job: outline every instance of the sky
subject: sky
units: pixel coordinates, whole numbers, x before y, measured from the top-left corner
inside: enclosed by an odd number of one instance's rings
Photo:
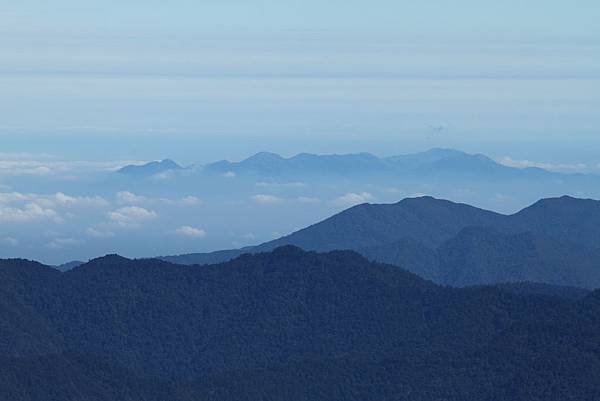
[[[192,1],[23,1],[0,4],[0,134],[6,152],[51,152],[67,158],[127,158],[150,159],[169,157],[185,162],[210,161],[215,158],[240,158],[263,149],[291,155],[300,151],[329,152],[371,151],[380,154],[420,150],[436,146],[449,146],[501,156],[528,157],[543,161],[572,162],[577,158],[594,158],[585,151],[599,142],[600,68],[600,5],[594,1],[434,1],[412,2],[384,1]]]
[[[417,191],[407,187],[398,192],[349,183],[319,196],[322,203],[303,203],[292,219],[288,210],[298,210],[300,199],[314,199],[318,190],[310,186],[292,187],[277,206],[281,215],[267,228],[261,221],[264,205],[255,204],[252,197],[277,195],[275,189],[254,183],[242,194],[229,194],[230,188],[222,183],[227,199],[199,185],[174,191],[165,180],[137,188],[123,182],[101,189],[102,175],[124,164],[169,158],[183,165],[203,164],[222,159],[239,160],[263,150],[290,156],[301,152],[324,153],[371,152],[380,156],[412,153],[440,146],[485,154],[505,164],[518,167],[538,166],[555,171],[600,173],[600,10],[598,1],[492,1],[458,0],[400,1],[314,0],[124,1],[23,0],[0,2],[0,221],[0,255],[39,257],[52,263],[114,251],[144,257],[149,242],[165,253],[217,249],[262,241],[309,224],[344,208],[334,200],[351,194],[369,194],[370,201],[392,201]],[[223,212],[255,215],[254,225],[225,227],[220,219]],[[489,193],[482,205],[508,199],[506,194]],[[523,198],[497,207],[509,211],[526,204]],[[456,188],[457,200],[472,200],[468,188]],[[152,223],[160,234],[150,239],[142,235]],[[234,214],[231,220],[241,224],[245,219]]]

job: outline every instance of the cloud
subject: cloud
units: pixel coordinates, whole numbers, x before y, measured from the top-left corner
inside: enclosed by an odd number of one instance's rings
[[[256,203],[260,205],[271,205],[278,204],[284,201],[283,200],[283,199],[273,195],[263,194],[259,194],[252,196],[252,200]]]
[[[297,198],[296,197],[296,201],[302,203],[308,204],[312,204],[321,202],[322,201],[318,198],[314,197],[308,197],[302,196]]]
[[[11,247],[15,247],[19,246],[19,241],[16,239],[12,237],[3,237],[5,238],[0,238],[0,245],[10,246]]]
[[[122,227],[130,227],[132,228],[139,227],[143,222],[154,219],[159,216],[156,212],[137,206],[129,206],[117,209],[107,213],[109,220],[115,224]]]
[[[115,236],[115,235],[112,231],[92,227],[88,228],[87,228],[85,232],[87,236],[95,238],[110,238]]]
[[[194,238],[202,238],[206,236],[208,234],[202,229],[201,229],[189,226],[181,226],[175,230],[175,233],[181,236],[189,237]]]
[[[229,171],[225,173],[224,172],[223,177],[228,178],[232,178],[236,177],[236,173],[232,171]]]
[[[169,180],[175,177],[177,173],[173,170],[169,170],[159,173],[158,173],[150,177],[153,180],[157,180],[161,181],[165,180]]]
[[[181,203],[185,205],[197,205],[202,203],[201,199],[195,196],[187,196],[181,199]]]
[[[75,197],[69,196],[61,192],[59,192],[51,196],[46,199],[56,205],[67,206],[74,205],[79,206],[83,206],[95,208],[101,208],[109,206],[109,202],[103,198],[99,196],[83,196]]]
[[[179,205],[184,205],[189,206],[201,204],[201,200],[195,196],[186,196],[181,199],[155,198],[135,194],[129,191],[122,191],[117,193],[116,197],[118,203],[123,204],[135,205],[148,204],[156,204]]]
[[[47,208],[78,206],[97,208],[107,207],[110,204],[105,199],[99,196],[83,196],[75,197],[67,195],[61,192],[49,195],[32,193],[8,192],[10,193],[0,193],[0,203],[8,204],[24,202],[32,202]]]
[[[374,199],[373,195],[367,192],[355,193],[351,192],[337,198],[332,202],[339,206],[350,206],[365,203],[370,201]]]
[[[56,250],[73,247],[76,246],[80,245],[84,242],[82,240],[73,238],[55,238],[50,242],[45,245],[48,249]]]
[[[307,186],[307,184],[303,182],[286,182],[282,183],[274,182],[257,182],[255,185],[258,187],[268,187],[289,188],[302,188]]]
[[[538,162],[527,160],[515,160],[508,156],[506,156],[498,160],[499,163],[509,167],[520,168],[539,168],[550,171],[559,172],[584,172],[588,171],[590,167],[584,163],[565,164],[557,163],[550,163]]]
[[[18,202],[27,201],[31,200],[31,197],[27,195],[17,192],[9,192],[7,193],[0,193],[0,203],[4,203],[5,204]]]
[[[0,207],[0,221],[7,222],[27,223],[28,222],[43,220],[51,220],[57,223],[62,223],[62,219],[55,210],[49,208],[45,208],[35,203],[28,203],[22,207]]]
[[[143,196],[140,196],[128,191],[122,191],[117,193],[116,197],[118,202],[120,203],[131,204],[138,204],[147,201],[147,198]]]
[[[133,161],[129,160],[117,161],[104,161],[100,162],[92,161],[68,161],[56,160],[54,156],[50,155],[16,154],[4,153],[0,153],[0,175],[17,176],[28,175],[37,176],[58,175],[56,176],[65,175],[70,176],[95,172],[106,172],[115,171],[124,166],[137,163],[145,163],[142,161]]]
[[[492,196],[490,200],[494,202],[498,202],[502,203],[506,202],[513,201],[513,199],[510,195],[499,193],[497,193],[493,196]]]

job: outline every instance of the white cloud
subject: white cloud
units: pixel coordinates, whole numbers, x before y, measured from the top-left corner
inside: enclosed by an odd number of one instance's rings
[[[496,202],[502,202],[500,203],[512,201],[514,199],[510,196],[505,194],[500,193],[496,193],[491,199],[491,201]]]
[[[182,236],[196,238],[202,238],[206,236],[206,232],[202,229],[197,228],[189,226],[181,226],[175,230],[175,233]]]
[[[16,239],[12,237],[3,237],[5,238],[0,238],[0,245],[4,245],[12,247],[16,247],[19,245],[19,241]]]
[[[374,199],[373,195],[367,192],[355,193],[351,192],[337,198],[332,202],[335,204],[341,206],[350,206],[365,203],[370,201]]]
[[[508,156],[506,156],[498,160],[499,163],[509,167],[520,168],[529,168],[534,167],[556,172],[585,172],[589,170],[589,166],[584,163],[565,164],[559,163],[552,163],[538,162],[527,160],[515,160]]]
[[[252,196],[252,200],[256,203],[262,205],[272,205],[281,203],[284,200],[274,195],[262,194],[259,194]]]
[[[313,197],[308,197],[303,196],[296,198],[296,200],[297,202],[310,204],[311,203],[319,203],[321,200],[319,198]]]
[[[0,193],[0,203],[5,203],[5,204],[18,202],[27,201],[31,200],[31,197],[27,195],[17,192],[7,192],[5,193]]]
[[[157,213],[151,210],[136,206],[130,206],[126,207],[123,207],[107,213],[108,218],[114,223],[122,227],[129,227],[133,228],[138,227],[144,222],[158,217]]]
[[[182,199],[181,198],[181,203],[185,205],[198,205],[202,203],[201,199],[195,196],[187,196]]]
[[[77,246],[83,243],[83,241],[79,239],[69,238],[55,238],[50,242],[46,244],[46,248],[56,250]]]
[[[290,188],[302,188],[307,186],[307,184],[303,182],[286,182],[282,183],[274,182],[257,182],[255,185],[258,187],[269,187]]]
[[[51,220],[57,223],[63,222],[62,220],[55,210],[49,208],[45,208],[35,203],[28,203],[22,207],[0,207],[0,221],[9,222],[14,222],[23,223],[41,220]]]
[[[38,176],[55,175],[76,175],[94,172],[104,172],[115,171],[126,165],[138,163],[145,163],[138,161],[109,161],[105,162],[85,161],[66,161],[56,160],[52,155],[5,154],[7,153],[0,153],[0,175],[9,175],[13,176],[28,175]]]
[[[0,203],[9,204],[23,202],[32,202],[44,207],[49,208],[62,207],[79,206],[97,208],[107,207],[109,204],[105,199],[99,196],[87,196],[73,197],[60,192],[48,195],[31,193],[8,192],[10,193],[0,193]]]
[[[85,233],[90,237],[97,238],[110,238],[115,236],[116,235],[112,232],[108,230],[91,227],[86,229]]]
[[[118,202],[120,203],[131,204],[138,204],[147,201],[147,198],[143,196],[140,196],[128,191],[122,191],[117,193],[116,197]]]
[[[58,192],[52,196],[48,197],[48,200],[58,205],[67,206],[72,205],[89,207],[96,208],[101,208],[109,206],[109,202],[103,198],[99,196],[81,196],[75,197],[66,195],[62,192]]]
[[[138,195],[133,193],[129,191],[122,191],[117,193],[116,197],[118,203],[123,204],[133,205],[150,204],[158,204],[156,203],[171,205],[184,205],[189,206],[201,204],[201,200],[195,196],[187,196],[180,199],[157,198],[147,197],[142,195]]]
[[[232,178],[236,177],[236,173],[232,171],[229,171],[225,173],[224,172],[223,177],[228,178]]]

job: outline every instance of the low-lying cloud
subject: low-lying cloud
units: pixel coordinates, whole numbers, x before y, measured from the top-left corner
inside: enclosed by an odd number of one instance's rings
[[[130,206],[126,207],[123,207],[110,212],[107,214],[110,221],[122,227],[139,227],[143,222],[157,218],[158,214],[154,211],[137,206]]]
[[[335,199],[333,202],[335,205],[344,207],[351,206],[368,202],[374,200],[374,196],[368,192],[363,192],[357,193],[351,192],[343,195]]]
[[[498,160],[498,162],[508,167],[521,168],[539,168],[554,172],[569,172],[573,173],[578,172],[582,173],[587,172],[592,168],[584,163],[574,163],[570,164],[560,163],[537,162],[528,160],[515,160],[508,156],[506,156]]]
[[[176,234],[181,236],[193,238],[202,238],[206,236],[207,234],[205,230],[197,228],[190,226],[182,226],[174,230]]]
[[[283,202],[283,199],[273,195],[265,194],[258,194],[253,196],[252,195],[252,200],[256,203],[260,205],[274,205],[279,204]]]

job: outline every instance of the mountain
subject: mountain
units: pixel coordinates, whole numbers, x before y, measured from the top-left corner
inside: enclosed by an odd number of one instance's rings
[[[523,295],[540,295],[558,297],[574,300],[581,300],[591,293],[591,291],[576,287],[572,287],[561,285],[553,285],[531,282],[515,282],[513,283],[505,283],[495,284],[494,286],[513,293]]]
[[[436,253],[438,260],[438,281],[457,286],[492,283],[529,281],[588,288],[600,288],[600,250],[577,246],[538,234],[530,232],[508,235],[501,234],[489,228],[470,227],[462,231],[455,237],[440,247]]]
[[[253,175],[273,177],[288,176],[312,176],[316,175],[359,176],[376,174],[385,176],[392,175],[429,176],[434,175],[443,176],[461,174],[471,176],[485,176],[489,178],[521,178],[544,175],[556,175],[543,170],[534,168],[520,169],[504,166],[481,154],[470,154],[456,150],[435,148],[424,152],[380,158],[369,153],[365,153],[338,155],[321,155],[301,153],[292,157],[286,158],[274,153],[264,152],[259,153],[239,162],[232,162],[224,160],[206,165],[203,170],[208,173],[219,174],[234,173],[238,175]]]
[[[71,262],[67,262],[60,265],[55,266],[56,269],[60,271],[67,271],[79,266],[85,263],[86,262],[80,261],[69,261]]]
[[[408,198],[394,204],[363,204],[355,206],[321,222],[298,231],[292,234],[270,242],[258,249],[281,246],[287,244],[292,244],[309,250],[358,249],[387,243],[408,237],[426,246],[434,247],[440,245],[464,228],[470,226],[503,226],[503,216],[499,214],[464,204],[441,200],[426,196],[417,198]]]
[[[325,251],[337,249],[351,249],[373,260],[400,266],[437,283],[455,286],[530,281],[589,288],[600,288],[600,201],[564,197],[542,200],[512,215],[505,215],[454,202],[427,197],[406,199],[394,204],[363,204],[350,208],[323,221],[278,239],[245,250],[232,250],[209,254],[192,254],[165,258],[174,263],[199,264],[227,260],[246,252],[268,251],[283,245],[294,245],[308,250]]]
[[[513,224],[525,227],[531,227],[532,230],[562,241],[594,248],[600,248],[600,202],[592,199],[580,199],[568,196],[563,197],[543,199],[511,216]]]
[[[299,175],[325,173],[330,174],[367,173],[389,171],[391,167],[385,161],[371,154],[367,153],[340,155],[319,155],[304,153],[288,158],[283,157],[277,154],[265,152],[261,152],[239,162],[231,162],[224,160],[205,166],[204,171],[221,174],[231,172],[238,174],[253,174],[265,176]]]
[[[142,165],[128,165],[123,167],[117,171],[117,173],[126,175],[147,176],[152,176],[170,171],[179,170],[184,168],[173,161],[168,159],[163,160],[150,162]]]
[[[3,310],[16,311],[17,319],[3,319],[0,344],[15,344],[0,349],[0,399],[63,400],[83,399],[206,400],[273,399],[306,400],[382,400],[402,399],[426,401],[443,399],[496,400],[593,400],[600,396],[600,296],[596,291],[578,299],[484,287],[458,289],[438,286],[396,266],[374,263],[351,251],[309,252],[288,245],[267,253],[246,254],[222,265],[180,266],[157,260],[131,260],[114,255],[98,258],[65,273],[28,261],[0,261],[0,291]],[[19,341],[27,333],[28,341]]]
[[[429,197],[409,198],[395,204],[363,204],[352,207],[321,222],[278,239],[253,247],[240,250],[228,250],[202,254],[194,254],[164,257],[160,258],[174,263],[191,264],[204,264],[228,260],[245,252],[269,251],[283,245],[293,245],[309,250],[325,251],[339,249],[352,249],[357,251],[410,238],[422,246],[436,247],[459,232],[461,228],[473,225],[481,226],[501,224],[502,215],[470,206],[436,199]]]

